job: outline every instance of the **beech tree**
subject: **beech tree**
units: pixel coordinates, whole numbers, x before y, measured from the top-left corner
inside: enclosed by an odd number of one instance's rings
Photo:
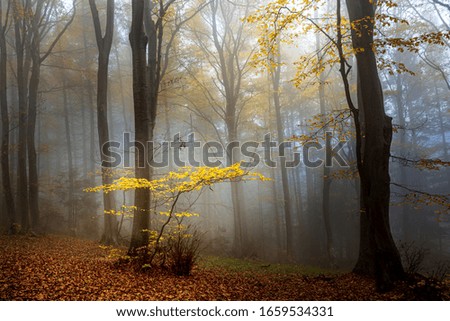
[[[55,34],[51,33],[54,26],[51,20],[57,12],[57,1],[39,1],[23,0],[21,1],[13,1],[13,9],[15,40],[19,118],[18,164],[17,195],[18,212],[21,216],[22,231],[26,231],[32,228],[39,229],[40,222],[39,205],[39,186],[37,160],[37,154],[35,140],[38,100],[38,93],[40,82],[41,66],[51,53],[56,45],[73,21],[76,11],[74,2],[71,12],[60,29]],[[50,34],[54,36],[45,47],[44,39]]]
[[[404,273],[399,253],[392,237],[389,220],[390,184],[389,166],[392,135],[392,119],[385,114],[383,93],[378,73],[376,56],[374,50],[374,27],[376,4],[369,0],[358,1],[354,0],[346,0],[347,6],[351,23],[353,23],[358,27],[352,28],[352,41],[357,63],[359,100],[360,104],[359,109],[355,108],[352,102],[346,85],[346,97],[355,122],[361,124],[356,126],[357,144],[357,156],[358,170],[361,182],[360,249],[358,261],[354,269],[355,272],[372,275],[376,277],[379,290],[385,290],[391,287],[393,283],[403,277]],[[341,25],[340,10],[340,0],[338,0],[337,12],[338,28]],[[341,54],[341,74],[345,77],[346,67]],[[342,39],[338,29],[338,43]]]
[[[102,166],[102,184],[110,184],[112,181],[112,176],[109,149],[110,140],[108,122],[108,81],[109,59],[112,45],[114,30],[114,0],[107,0],[106,24],[104,36],[102,30],[99,15],[95,0],[89,0],[93,20],[96,39],[99,54],[98,59],[97,84],[97,126],[98,130],[99,144]],[[117,244],[118,232],[118,227],[115,216],[109,212],[115,208],[115,201],[112,193],[103,193],[104,213],[104,230],[102,238],[102,243],[108,244]]]
[[[134,110],[135,132],[135,141],[145,146],[150,131],[149,122],[150,123],[147,96],[147,85],[146,72],[144,66],[146,66],[146,50],[148,39],[145,34],[143,25],[144,17],[144,0],[137,0],[132,2],[132,23],[129,38],[132,51],[133,73],[133,92]],[[134,213],[132,235],[129,250],[129,254],[135,254],[137,249],[148,244],[148,235],[143,230],[148,229],[150,218],[149,214],[150,204],[150,194],[145,189],[137,189],[135,192],[135,205],[137,209]],[[144,178],[150,180],[150,169],[146,161],[145,150],[140,149],[135,157],[135,174],[136,178]]]
[[[202,87],[203,94],[210,104],[210,108],[225,125],[226,131],[225,140],[216,129],[220,141],[232,144],[239,140],[239,127],[243,120],[243,111],[245,106],[252,97],[251,93],[245,91],[245,86],[250,68],[250,59],[253,53],[248,30],[245,24],[241,19],[249,13],[250,4],[247,0],[234,3],[213,0],[208,3],[207,9],[202,16],[205,26],[204,30],[193,28],[193,32],[195,44],[201,51],[206,64],[213,72],[214,77],[212,81],[208,78],[204,83],[189,71],[196,84]],[[246,220],[241,202],[243,197],[242,188],[238,182],[231,182],[231,195],[234,224],[234,238],[233,243],[234,251],[237,256],[245,255],[250,248],[246,233]],[[236,153],[227,150],[227,165],[231,166],[240,160]],[[211,117],[204,117],[205,114],[196,108],[195,113],[202,116],[211,123]],[[207,89],[211,85],[212,89]]]
[[[154,154],[153,147],[147,142],[153,142],[158,106],[158,100],[162,82],[164,77],[168,72],[171,50],[177,35],[184,24],[191,19],[206,5],[202,2],[194,8],[186,7],[186,2],[178,2],[174,0],[160,0],[156,1],[132,1],[132,23],[129,38],[132,51],[133,69],[133,89],[134,105],[135,139],[137,151],[135,158],[135,177],[151,180],[152,176],[152,169],[148,164],[153,160]],[[130,255],[135,253],[137,248],[148,245],[148,230],[150,226],[150,214],[151,196],[148,191],[137,189],[135,193],[135,204],[137,208],[134,214],[131,240],[129,250]]]

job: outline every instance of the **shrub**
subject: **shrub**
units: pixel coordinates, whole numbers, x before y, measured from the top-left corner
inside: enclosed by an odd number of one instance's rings
[[[398,246],[404,268],[406,273],[410,274],[414,274],[419,273],[423,270],[424,266],[425,258],[428,253],[428,251],[422,247],[417,246],[414,242],[400,242],[399,246]]]
[[[187,230],[183,230],[177,233],[169,239],[168,244],[168,266],[171,272],[177,275],[181,276],[185,276],[190,275],[193,268],[197,260],[199,252],[201,241],[200,233],[198,233],[195,229],[192,234],[187,233],[188,229]]]

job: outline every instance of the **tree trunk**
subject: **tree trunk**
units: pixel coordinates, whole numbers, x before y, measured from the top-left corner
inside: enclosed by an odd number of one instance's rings
[[[2,18],[3,18],[2,2],[0,3],[0,83],[0,104],[2,123],[1,164],[2,178],[2,183],[4,198],[6,205],[6,213],[8,228],[11,234],[14,230],[13,225],[15,222],[15,205],[12,190],[10,172],[11,174],[9,159],[9,148],[10,136],[9,134],[10,128],[7,97],[7,56],[6,33],[6,22],[4,26]]]
[[[143,24],[144,22],[144,0],[137,0],[132,2],[132,23],[129,38],[132,51],[133,73],[133,92],[134,110],[135,132],[135,140],[137,144],[141,144],[145,148],[143,150],[137,146],[135,161],[135,174],[136,178],[150,179],[150,169],[146,158],[145,151],[146,143],[150,133],[147,94],[146,55],[146,50],[148,39],[144,32]],[[149,191],[142,189],[135,190],[135,205],[137,208],[134,215],[131,240],[128,254],[135,255],[138,248],[148,245],[149,240],[147,231],[150,221],[150,196]]]
[[[351,21],[362,26],[358,28],[360,35],[352,29],[353,48],[364,48],[356,53],[359,80],[359,87],[362,104],[360,108],[364,117],[364,129],[362,145],[361,159],[359,169],[361,181],[361,231],[367,233],[367,237],[361,239],[360,251],[358,261],[354,269],[355,272],[375,276],[379,290],[389,289],[395,281],[401,279],[404,274],[399,254],[391,234],[389,218],[390,184],[389,168],[390,150],[392,135],[392,125],[391,118],[385,115],[382,87],[379,79],[375,54],[372,47],[373,43],[373,37],[375,8],[371,0],[346,0],[349,14]]]
[[[28,106],[27,129],[27,145],[28,167],[29,184],[28,188],[29,208],[31,219],[31,227],[34,229],[39,230],[40,221],[39,208],[39,195],[38,197],[39,190],[37,158],[35,139],[37,112],[37,100],[40,76],[40,70],[41,64],[40,60],[39,45],[38,35],[35,35],[31,50],[32,59],[33,63],[31,73],[29,84]]]
[[[108,120],[108,105],[107,101],[108,93],[108,80],[109,58],[112,44],[114,28],[114,0],[107,0],[107,14],[105,32],[103,37],[101,29],[100,20],[95,2],[95,0],[89,0],[94,26],[99,55],[98,56],[97,89],[97,117],[99,144],[102,166],[102,184],[112,184],[112,166],[110,162],[109,145],[110,146]],[[118,243],[117,217],[109,212],[115,209],[115,202],[113,193],[103,193],[104,212],[104,230],[101,242],[108,245],[114,244]]]
[[[29,66],[28,59],[25,59],[24,54],[24,37],[22,28],[23,20],[20,16],[19,11],[18,4],[14,2],[15,43],[17,71],[17,84],[18,96],[19,114],[18,131],[19,131],[17,155],[18,162],[17,167],[17,206],[18,214],[21,218],[21,228],[22,232],[26,232],[29,228],[30,223],[29,216],[28,188],[27,159],[26,153],[27,153],[27,96],[27,82]]]
[[[75,236],[76,236],[76,220],[74,210],[74,175],[73,162],[72,143],[70,131],[70,121],[68,104],[67,93],[67,86],[65,77],[63,75],[63,104],[64,116],[65,132],[67,149],[68,171],[68,195],[68,203],[67,207],[68,213],[67,212],[69,232]]]
[[[288,176],[285,159],[279,158],[283,193],[283,206],[285,218],[286,242],[287,258],[291,258],[293,254],[293,238],[292,215],[292,210]],[[281,144],[284,142],[284,128],[281,113],[280,94],[279,96],[280,86],[280,75],[281,69],[278,65],[271,75],[274,105],[276,120],[278,143]],[[279,60],[279,52],[277,58]]]

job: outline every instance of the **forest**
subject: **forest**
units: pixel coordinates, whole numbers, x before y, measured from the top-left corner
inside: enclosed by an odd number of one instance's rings
[[[450,144],[450,3],[446,0],[132,0],[0,0],[0,106],[1,110],[0,263],[0,300],[421,300],[450,300]]]

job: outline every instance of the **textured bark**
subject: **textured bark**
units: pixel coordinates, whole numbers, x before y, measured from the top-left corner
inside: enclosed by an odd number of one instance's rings
[[[148,39],[145,34],[143,26],[144,14],[144,0],[137,0],[132,2],[132,21],[131,30],[129,36],[132,51],[133,71],[133,90],[134,110],[135,132],[135,141],[145,146],[149,133],[149,120],[147,96],[147,77],[145,69],[146,63],[146,50]],[[134,255],[137,249],[148,244],[148,234],[143,230],[148,229],[150,220],[149,214],[150,204],[150,193],[142,188],[135,191],[135,205],[137,208],[134,215],[131,240],[129,250],[129,254]],[[135,158],[136,177],[150,179],[150,169],[146,161],[145,150],[137,150]]]
[[[359,35],[353,29],[352,34],[353,48],[364,48],[356,54],[359,79],[359,89],[362,103],[359,107],[363,114],[364,132],[360,134],[363,138],[360,153],[359,171],[361,182],[361,233],[365,233],[366,237],[361,237],[361,243],[358,261],[354,269],[355,272],[370,275],[376,277],[378,289],[383,290],[390,288],[395,281],[401,279],[404,274],[399,254],[391,234],[389,220],[390,182],[389,169],[390,149],[392,137],[392,125],[391,118],[385,115],[382,87],[379,79],[375,54],[372,49],[373,39],[373,20],[375,12],[375,5],[369,0],[347,0],[347,6],[351,22],[362,21]]]

